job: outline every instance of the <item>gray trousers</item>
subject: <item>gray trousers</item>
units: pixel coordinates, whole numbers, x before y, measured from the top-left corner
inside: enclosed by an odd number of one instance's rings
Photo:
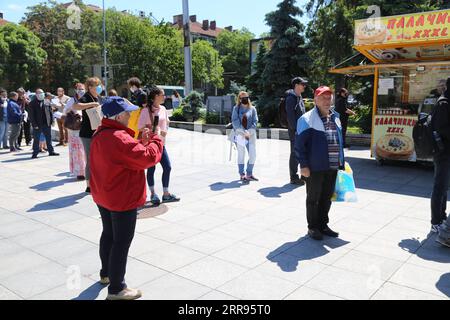
[[[21,125],[20,123],[18,124],[9,124],[10,129],[9,144],[10,148],[14,149],[19,147],[18,144],[18,138],[20,134],[21,129]]]
[[[91,143],[92,139],[88,138],[82,138],[80,137],[81,140],[84,148],[86,159],[85,176],[86,180],[90,181],[90,153]]]

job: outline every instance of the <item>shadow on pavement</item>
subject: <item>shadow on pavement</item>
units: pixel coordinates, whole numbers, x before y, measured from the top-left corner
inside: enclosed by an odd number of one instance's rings
[[[430,198],[433,183],[433,166],[429,163],[425,164],[402,161],[390,161],[381,166],[373,159],[346,157],[346,161],[350,164],[354,172],[354,176],[356,187],[361,189],[425,198]]]
[[[72,178],[68,178],[68,179],[59,180],[55,181],[49,181],[33,186],[30,187],[30,189],[32,189],[40,191],[47,191],[54,188],[64,185],[67,183],[71,183],[78,182],[76,179]]]
[[[71,173],[69,172],[63,172],[65,173],[60,173],[55,175],[55,177],[70,177],[71,175]]]
[[[100,292],[104,289],[106,289],[106,286],[103,285],[98,282],[96,283],[95,283],[88,288],[81,292],[78,297],[71,299],[74,300],[94,300],[99,296]]]
[[[305,236],[294,242],[289,242],[284,244],[267,255],[267,259],[277,264],[280,269],[284,272],[295,272],[301,264],[301,261],[307,261],[324,256],[330,252],[330,250],[344,246],[350,243],[350,242],[337,238],[326,238],[322,241],[317,241],[313,240],[307,236]]]
[[[88,196],[88,194],[83,192],[79,194],[67,196],[59,198],[46,202],[37,204],[32,208],[27,211],[28,212],[35,212],[44,211],[55,210],[57,209],[70,207],[78,203],[78,200],[80,200],[87,196]]]
[[[430,232],[428,239],[420,242],[416,239],[407,239],[403,240],[399,243],[399,247],[400,247],[404,250],[414,254],[418,257],[422,259],[427,261],[431,261],[440,263],[450,265],[450,249],[447,248],[435,242],[435,237],[431,237],[431,233]],[[436,288],[438,288],[441,292],[450,297],[450,273],[442,275],[436,284]],[[432,242],[423,247],[424,243],[430,241]]]
[[[212,184],[208,187],[210,187],[211,191],[221,191],[227,189],[237,189],[243,186],[245,186],[249,184],[238,180],[235,181],[229,182],[230,183],[219,182]]]
[[[436,284],[436,288],[446,295],[448,297],[450,297],[450,273],[448,273],[443,275],[442,275],[438,282]]]
[[[258,193],[267,198],[281,198],[281,194],[289,193],[302,186],[297,185],[294,185],[289,183],[281,187],[269,187],[258,190]]]

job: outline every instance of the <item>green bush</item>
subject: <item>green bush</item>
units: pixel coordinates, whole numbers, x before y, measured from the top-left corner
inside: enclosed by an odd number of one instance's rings
[[[206,116],[206,124],[220,124],[220,115],[215,113],[207,113]]]
[[[350,117],[349,122],[349,126],[354,127],[360,128],[364,134],[370,134],[372,129],[372,106],[363,105],[354,109],[357,115],[354,117]]]
[[[170,119],[174,121],[186,121],[186,119],[183,114],[183,109],[184,108],[180,107],[175,110],[174,110],[172,115]]]
[[[203,103],[203,94],[200,93],[195,91],[192,91],[184,100],[184,104],[182,109],[183,111],[183,115],[186,120],[192,122],[197,120],[200,118],[200,114],[201,110],[205,108],[205,105]]]

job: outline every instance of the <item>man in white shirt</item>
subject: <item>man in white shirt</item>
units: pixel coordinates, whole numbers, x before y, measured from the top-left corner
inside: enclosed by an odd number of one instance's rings
[[[70,97],[66,96],[63,88],[57,88],[57,96],[52,101],[52,106],[53,110],[57,116],[56,115],[59,132],[59,144],[56,146],[66,146],[68,142],[68,132],[64,125],[65,116],[63,115],[64,109],[67,103],[70,99]]]

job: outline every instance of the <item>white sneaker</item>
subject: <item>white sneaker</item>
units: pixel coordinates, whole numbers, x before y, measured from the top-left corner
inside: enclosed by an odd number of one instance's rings
[[[134,300],[138,299],[142,297],[142,293],[141,291],[136,289],[127,288],[116,294],[108,294],[106,300],[111,300],[115,301],[120,300]]]

